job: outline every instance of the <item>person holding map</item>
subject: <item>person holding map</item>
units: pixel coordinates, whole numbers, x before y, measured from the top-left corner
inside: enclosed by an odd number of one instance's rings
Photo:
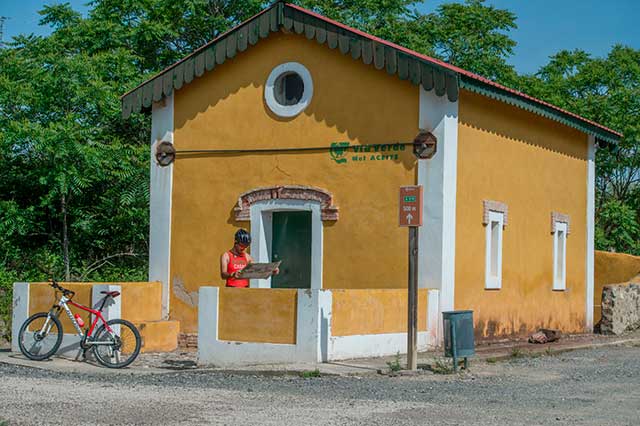
[[[226,286],[244,288],[249,287],[249,279],[239,277],[241,271],[248,265],[253,263],[253,259],[246,251],[251,243],[251,235],[244,229],[240,229],[235,233],[234,242],[232,249],[222,254],[220,260],[220,274],[222,279],[226,280]],[[273,274],[280,273],[277,267],[273,270]]]

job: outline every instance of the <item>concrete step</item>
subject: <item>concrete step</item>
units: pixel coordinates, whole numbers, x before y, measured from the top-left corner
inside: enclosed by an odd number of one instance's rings
[[[170,352],[178,348],[178,337],[180,329],[180,325],[179,321],[169,320],[167,321],[138,321],[134,322],[141,335],[142,341],[142,345],[141,352]]]

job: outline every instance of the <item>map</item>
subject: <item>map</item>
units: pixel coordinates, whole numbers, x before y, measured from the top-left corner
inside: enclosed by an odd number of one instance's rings
[[[271,276],[275,270],[280,265],[281,261],[270,263],[250,263],[239,273],[238,278],[243,279],[263,279],[267,278]]]

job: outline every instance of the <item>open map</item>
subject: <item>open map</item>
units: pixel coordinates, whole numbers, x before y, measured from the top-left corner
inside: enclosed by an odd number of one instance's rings
[[[246,266],[239,274],[238,278],[245,279],[263,279],[267,278],[271,276],[275,270],[280,265],[281,261],[270,263],[251,263]]]

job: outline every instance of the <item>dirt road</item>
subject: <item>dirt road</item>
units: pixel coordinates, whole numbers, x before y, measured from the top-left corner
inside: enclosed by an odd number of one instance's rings
[[[640,425],[640,347],[609,347],[534,358],[522,358],[490,364],[475,363],[470,373],[459,376],[425,374],[413,377],[388,377],[384,376],[303,378],[295,376],[269,376],[189,371],[151,375],[62,373],[4,364],[0,364],[0,425],[4,419],[9,425],[34,424],[114,424],[193,425],[206,424],[247,425],[500,425]]]

